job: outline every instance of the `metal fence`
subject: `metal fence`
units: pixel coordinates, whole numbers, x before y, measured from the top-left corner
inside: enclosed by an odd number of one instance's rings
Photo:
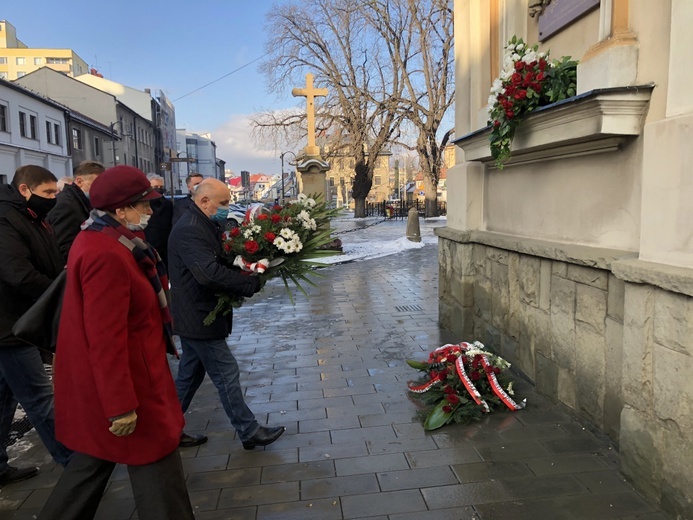
[[[410,208],[415,207],[420,216],[425,215],[425,203],[418,201],[408,201],[401,200],[397,201],[387,201],[375,203],[366,202],[366,216],[380,216],[388,218],[401,219],[407,218]],[[438,216],[443,216],[447,214],[447,204],[443,201],[437,201]]]

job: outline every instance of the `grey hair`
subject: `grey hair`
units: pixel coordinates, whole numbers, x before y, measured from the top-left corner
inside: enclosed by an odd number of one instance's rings
[[[159,180],[164,181],[164,179],[162,176],[155,173],[148,173],[147,176],[148,180],[152,181],[153,180]]]

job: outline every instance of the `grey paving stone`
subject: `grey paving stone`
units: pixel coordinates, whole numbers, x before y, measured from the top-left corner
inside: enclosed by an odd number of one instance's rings
[[[341,429],[360,428],[361,424],[357,415],[346,416],[342,415],[333,417],[300,421],[300,433],[305,433],[321,431],[330,431],[334,429]]]
[[[341,430],[336,430],[331,432],[331,436],[332,442],[336,444],[345,442],[366,441],[373,439],[393,439],[397,438],[392,427],[387,425],[385,426],[380,426],[364,428]]]
[[[189,490],[190,501],[194,511],[208,511],[215,510],[218,503],[221,490],[219,489],[209,489],[211,490],[197,491]]]
[[[218,509],[224,509],[254,505],[272,504],[299,501],[299,482],[288,482],[286,483],[278,483],[255,486],[246,486],[222,489],[218,504]]]
[[[200,456],[195,458],[182,460],[183,468],[185,473],[188,474],[199,472],[226,470],[229,459],[229,454],[220,454],[222,455]]]
[[[602,462],[601,458],[591,454],[570,454],[568,455],[556,455],[544,458],[537,458],[528,460],[527,465],[532,471],[537,476],[571,473],[593,472],[606,470],[607,466]]]
[[[267,505],[258,506],[257,520],[342,520],[342,515],[341,506],[338,499],[324,499],[322,500],[313,500],[279,504]]]
[[[359,474],[361,475],[345,476],[301,481],[301,499],[308,500],[317,498],[340,497],[352,495],[360,495],[368,493],[379,493],[381,490],[379,486],[377,478],[374,474]]]
[[[230,487],[250,485],[259,485],[261,481],[262,468],[249,468],[245,467],[241,469],[195,473],[188,476],[186,480],[187,487],[190,492],[194,491],[217,490]]]
[[[524,461],[500,461],[496,462],[484,462],[452,465],[452,469],[460,482],[465,483],[488,481],[497,480],[501,478],[526,477],[534,476]]]
[[[260,468],[266,466],[298,462],[298,449],[294,447],[287,447],[279,445],[273,450],[265,450],[257,448],[253,450],[242,450],[230,455],[228,463],[225,469],[252,468]],[[285,433],[281,439],[288,435]]]
[[[317,461],[304,462],[266,467],[262,471],[261,483],[264,484],[278,482],[286,482],[313,479],[335,477],[335,471],[334,462],[330,459]]]
[[[341,499],[344,516],[347,518],[362,518],[371,517],[377,515],[390,515],[398,513],[424,511],[427,509],[424,501],[419,490],[405,490],[401,491],[383,492],[377,494],[346,496]]]
[[[475,450],[470,448],[465,450],[451,449],[443,449],[419,451],[410,452],[406,454],[412,468],[426,468],[474,462],[480,462],[481,458]]]
[[[519,441],[515,442],[507,442],[497,445],[480,446],[475,448],[483,460],[488,461],[502,461],[523,459],[548,456],[550,453],[539,441]]]
[[[466,506],[458,508],[411,513],[394,514],[396,515],[389,515],[389,520],[480,520],[480,518],[475,511],[473,507]],[[506,520],[510,520],[509,516]]]
[[[396,454],[374,455],[367,457],[359,457],[335,460],[336,475],[340,476],[400,470],[410,468],[403,453]]]
[[[323,446],[315,446],[299,448],[299,458],[301,462],[346,458],[351,458],[355,456],[368,456],[369,453],[365,441],[358,441],[351,443],[330,444]]]
[[[403,489],[426,488],[437,486],[441,486],[459,483],[455,475],[449,467],[436,469],[434,472],[427,469],[413,469],[398,471],[383,472],[377,474],[378,481],[383,491],[390,491]]]
[[[510,494],[496,481],[483,482],[434,487],[422,489],[421,492],[429,509],[446,509],[452,507],[458,507],[488,503],[493,502],[497,502],[511,499]]]
[[[501,478],[497,480],[509,494],[512,498],[517,499],[541,498],[546,497],[558,497],[566,495],[576,495],[589,493],[588,489],[572,475],[550,475],[541,477],[505,478]]]
[[[415,451],[431,450],[436,448],[435,442],[430,438],[419,439],[397,438],[393,439],[367,441],[367,444],[369,452],[374,455],[387,453],[408,452]]]

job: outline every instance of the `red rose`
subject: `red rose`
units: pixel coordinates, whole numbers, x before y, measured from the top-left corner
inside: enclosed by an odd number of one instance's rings
[[[511,77],[511,81],[513,85],[516,85],[522,81],[522,76],[520,73],[516,72],[517,73],[513,73]]]
[[[541,81],[545,78],[545,74],[542,72],[541,72],[536,75],[536,79],[537,81]]]
[[[268,242],[272,242],[275,240],[276,236],[274,233],[270,232],[266,232],[264,235],[264,237]]]
[[[452,411],[452,407],[448,405],[444,405],[442,408],[443,412],[446,413],[450,413]]]
[[[291,217],[289,215],[285,215],[284,217],[284,221],[288,221],[287,222],[291,220]]]
[[[493,371],[495,374],[499,374],[501,373],[501,369],[497,367],[495,367],[494,366]]]
[[[224,243],[224,248],[226,252],[230,252],[232,247],[231,243],[227,242]]]
[[[543,59],[540,59],[538,64],[541,71],[545,70],[545,69],[547,65],[548,64],[546,60],[542,58]]]
[[[517,61],[514,66],[515,70],[520,71],[524,67],[524,63],[521,61]]]
[[[230,233],[231,235],[231,237],[238,237],[240,234],[240,229],[236,227],[237,228],[233,228]]]
[[[276,212],[280,212],[283,208],[281,205],[274,205],[272,209]]]
[[[244,246],[246,251],[251,254],[255,253],[259,250],[259,246],[257,242],[253,240],[250,240],[245,242]]]
[[[498,128],[500,125],[501,124],[500,121],[496,120],[493,122],[493,126],[496,128]]]
[[[452,394],[456,391],[449,385],[446,385],[443,389],[444,393],[447,394]]]
[[[276,214],[272,214],[271,217],[271,219],[272,223],[276,224],[280,222],[281,222],[282,218],[281,215]]]
[[[449,394],[445,396],[445,398],[448,402],[452,404],[456,404],[459,403],[459,398],[457,395],[453,394]]]
[[[258,220],[266,220],[270,217],[266,214],[263,213],[258,216],[257,217]]]
[[[470,377],[472,381],[475,381],[479,379],[480,377],[480,373],[477,371],[475,370],[471,372]]]

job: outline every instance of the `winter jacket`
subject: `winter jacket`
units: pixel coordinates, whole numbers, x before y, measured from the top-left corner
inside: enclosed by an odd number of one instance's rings
[[[172,228],[173,204],[169,199],[163,197],[149,201],[153,212],[153,213],[144,232],[147,241],[159,254],[166,265],[168,265],[168,255],[167,251],[169,236]]]
[[[61,252],[65,261],[67,260],[68,253],[73,242],[80,230],[81,224],[87,219],[92,207],[87,197],[79,187],[73,184],[66,184],[61,192],[58,194],[56,206],[49,212],[47,219],[54,231]]]
[[[194,339],[223,339],[231,332],[232,314],[225,316],[219,315],[213,323],[206,327],[203,322],[205,318],[215,307],[220,293],[228,293],[251,297],[260,288],[256,277],[243,274],[240,270],[227,267],[222,262],[222,245],[220,228],[194,204],[174,226],[169,239],[169,267],[174,333],[182,337]]]
[[[183,198],[175,200],[173,211],[172,225],[176,226],[175,225],[180,218],[184,215],[191,206],[195,206],[190,195]]]
[[[57,345],[54,372],[56,438],[70,449],[102,459],[129,465],[145,465],[161,459],[177,449],[184,422],[167,358],[162,319],[156,293],[130,251],[114,238],[103,233],[87,230],[79,233],[71,248],[67,269],[67,279]],[[133,411],[138,415],[135,431],[129,436],[117,437],[109,431],[110,419]]]
[[[43,220],[39,219],[28,207],[25,198],[11,185],[0,185],[0,347],[20,345],[24,344],[11,333],[12,327],[19,317],[30,308],[65,266],[51,227]]]

